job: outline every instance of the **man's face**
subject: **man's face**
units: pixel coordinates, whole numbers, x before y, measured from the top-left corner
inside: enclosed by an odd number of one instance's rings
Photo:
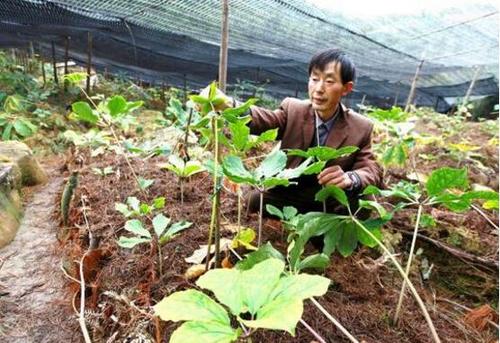
[[[325,66],[324,70],[320,70],[316,68],[312,70],[309,80],[308,87],[309,96],[313,109],[317,111],[322,120],[328,120],[335,112],[342,96],[347,95],[352,90],[353,82],[342,83],[340,71],[340,64],[336,62],[331,62]]]

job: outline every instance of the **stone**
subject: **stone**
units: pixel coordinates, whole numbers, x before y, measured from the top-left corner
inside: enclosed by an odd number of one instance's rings
[[[18,166],[21,172],[21,182],[23,186],[34,186],[34,185],[46,183],[48,179],[45,172],[34,157],[29,147],[24,143],[16,141],[4,141],[0,143],[0,156],[2,156],[2,161],[9,160],[9,162],[0,162],[0,171],[3,164],[11,162],[14,163]]]
[[[22,204],[19,192],[21,185],[21,172],[19,167],[13,163],[4,163],[0,165],[0,248],[1,248],[11,242],[14,238],[19,227],[22,211]]]

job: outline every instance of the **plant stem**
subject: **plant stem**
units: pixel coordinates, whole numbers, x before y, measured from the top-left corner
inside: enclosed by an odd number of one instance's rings
[[[415,247],[418,234],[418,230],[423,206],[419,203],[414,231],[411,244],[410,251],[406,267],[405,274],[408,277],[410,270]],[[395,314],[393,320],[396,325],[399,318],[399,314],[401,309],[402,303],[406,289],[406,283],[407,282],[403,281],[398,302],[396,308]]]
[[[310,299],[313,304],[334,324],[351,342],[355,343],[359,343],[359,341],[350,334],[349,331],[338,322],[323,306],[312,297]]]
[[[260,195],[259,210],[259,214],[258,233],[258,247],[262,246],[261,245],[262,227],[263,209],[263,191],[259,190]]]
[[[159,236],[157,242],[158,252],[159,264],[159,268],[160,280],[163,276],[163,268],[162,261],[161,244],[159,238]]]
[[[471,207],[480,214],[483,218],[487,220],[489,224],[493,226],[498,232],[499,228],[493,221],[491,221],[483,211],[479,208],[473,204],[472,203]]]
[[[323,337],[322,337],[308,324],[302,319],[300,319],[299,322],[312,334],[319,343],[326,343],[326,342]]]
[[[237,196],[238,198],[238,210],[237,217],[238,215],[237,222],[238,227],[237,229],[237,233],[239,234],[241,230],[241,206],[242,208],[241,201],[241,193],[240,195],[241,190],[238,184]]]
[[[370,236],[383,250],[388,256],[395,266],[407,284],[409,288],[422,311],[424,317],[431,331],[431,333],[435,342],[439,343],[441,342],[426,307],[412,283],[406,275],[398,261],[394,257],[383,243],[370,231],[360,222],[353,216],[351,216],[352,220]]]
[[[180,188],[180,194],[181,206],[183,206],[184,202],[184,196],[183,192],[184,194],[183,185],[183,178],[179,178]]]

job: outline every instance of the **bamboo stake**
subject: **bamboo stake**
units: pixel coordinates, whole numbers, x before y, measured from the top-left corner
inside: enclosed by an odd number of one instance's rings
[[[87,71],[86,88],[86,92],[89,96],[90,94],[90,79],[91,73],[92,53],[92,34],[89,30],[88,35],[88,43],[87,52],[88,56],[87,63]]]
[[[69,36],[66,36],[65,39],[65,49],[64,68],[64,75],[66,76],[68,73],[68,68],[69,50]],[[68,82],[65,78],[64,83],[64,91],[67,92],[68,84]]]
[[[220,90],[224,93],[226,92],[227,70],[228,46],[228,13],[229,11],[228,0],[222,0],[222,24],[221,43],[220,52],[219,75],[219,86]]]
[[[407,112],[409,111],[410,106],[412,103],[415,93],[416,86],[417,80],[423,64],[425,60],[423,59],[422,59],[417,67],[414,78],[413,79],[408,97],[404,111]]]
[[[53,72],[53,74],[54,82],[57,84],[55,85],[59,85],[58,77],[57,72],[56,60],[55,51],[55,45],[54,41],[51,42],[52,52]]]
[[[463,105],[466,105],[471,94],[472,90],[479,75],[480,67],[476,67],[475,70],[475,74],[474,72],[473,78],[465,95],[463,101]]]

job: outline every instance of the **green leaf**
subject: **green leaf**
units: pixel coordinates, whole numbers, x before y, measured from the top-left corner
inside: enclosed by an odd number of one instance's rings
[[[279,298],[272,301],[261,308],[257,313],[257,320],[240,320],[247,326],[253,328],[263,328],[277,330],[283,330],[288,332],[293,336],[295,336],[295,328],[303,313],[303,305],[301,300],[295,300]]]
[[[244,151],[248,141],[250,133],[250,130],[248,126],[242,123],[238,122],[233,124],[229,124],[229,128],[231,132],[231,134],[232,142],[236,150],[240,151]]]
[[[434,218],[430,215],[426,214],[422,214],[421,217],[420,222],[420,226],[423,228],[427,228],[434,227],[436,226],[436,222]]]
[[[159,197],[154,199],[152,204],[155,209],[159,209],[164,208],[165,204],[165,197]]]
[[[147,215],[152,212],[152,208],[147,204],[143,203],[141,203],[140,208],[140,214],[143,215]]]
[[[247,113],[252,105],[254,105],[257,100],[258,99],[250,99],[246,101],[246,102],[239,106],[234,108],[228,108],[223,111],[222,114],[223,117],[230,122],[234,122],[236,120],[241,116]]]
[[[326,164],[326,161],[317,161],[307,167],[303,174],[306,175],[318,174],[319,173],[323,170]]]
[[[330,197],[332,197],[338,201],[341,204],[347,207],[349,206],[348,199],[344,191],[338,187],[333,185],[329,185],[325,187],[324,187],[319,191],[317,192],[315,196],[315,200],[320,202],[324,201]]]
[[[283,206],[283,211],[284,219],[288,221],[296,216],[298,212],[296,208],[292,206],[285,206],[284,208]]]
[[[165,236],[173,237],[176,234],[192,226],[193,223],[191,222],[186,221],[182,220],[184,221],[177,222],[171,225],[170,227],[165,234]]]
[[[445,193],[440,195],[433,198],[434,203],[439,203],[451,210],[457,212],[462,212],[467,210],[470,208],[471,204],[470,200],[459,195],[449,193]]]
[[[188,161],[185,165],[184,169],[182,173],[182,177],[186,178],[201,172],[205,171],[205,169],[199,161]]]
[[[13,124],[12,123],[8,123],[5,127],[2,134],[2,140],[9,140],[11,137],[11,133],[13,126]]]
[[[125,109],[124,108],[125,113],[129,113],[135,110],[136,109],[140,108],[145,103],[142,101],[136,101],[134,102],[127,102]]]
[[[35,132],[31,129],[33,125],[26,120],[20,119],[16,119],[13,124],[13,126],[16,132],[19,136],[26,137],[30,136]]]
[[[151,235],[149,231],[145,229],[140,221],[136,219],[131,219],[133,220],[128,220],[125,224],[125,230],[126,230],[139,236],[150,238],[151,238]]]
[[[88,103],[81,101],[72,104],[72,110],[74,114],[75,112],[75,118],[81,121],[88,122],[92,124],[96,124],[99,118],[92,110]]]
[[[169,320],[174,322],[183,321],[215,322],[225,325],[230,325],[230,320],[227,313],[224,308],[202,292],[195,290],[187,290],[185,291],[176,292],[165,298],[153,307],[155,314],[165,321]]]
[[[236,342],[241,333],[241,329],[235,330],[229,325],[216,322],[190,321],[183,324],[173,332],[168,343],[189,343],[193,342],[214,343],[227,343]]]
[[[283,277],[280,279],[277,285],[271,294],[270,299],[276,299],[280,298],[285,299],[302,300],[315,297],[323,296],[327,291],[331,280],[323,276],[303,274],[298,274],[296,275],[291,275]],[[329,259],[327,256],[323,255],[323,258]],[[321,255],[312,255],[316,257]]]
[[[275,149],[272,153],[267,156],[261,164],[255,171],[256,177],[259,179],[263,177],[265,178],[269,178],[274,176],[284,169],[286,165],[287,159],[286,155],[283,151]]]
[[[162,214],[160,213],[153,218],[152,222],[154,230],[155,234],[156,232],[157,237],[161,237],[161,236],[164,231],[168,226],[170,223],[171,219],[166,217]]]
[[[63,76],[63,80],[68,82],[71,84],[77,84],[86,80],[87,74],[82,72],[77,72],[73,73],[70,73]]]
[[[255,231],[250,228],[246,228],[248,229],[241,230],[235,237],[232,241],[232,243],[231,247],[234,249],[239,247],[240,245],[245,247],[246,249],[251,250],[257,250],[257,248],[251,244],[255,239],[256,235]]]
[[[111,116],[116,117],[120,114],[124,114],[127,104],[127,102],[124,97],[120,96],[121,95],[116,95],[109,100],[107,104],[107,107]]]
[[[198,279],[197,285],[212,291],[220,302],[229,307],[232,313],[236,315],[242,312],[243,308],[247,309],[251,314],[255,314],[260,307],[267,302],[269,295],[276,285],[285,266],[284,262],[278,259],[268,259],[255,265],[250,269],[244,271],[236,269],[217,269],[209,271]],[[227,292],[229,288],[232,292]]]
[[[261,262],[271,258],[278,259],[282,261],[286,261],[285,260],[282,254],[272,246],[270,242],[268,242],[264,245],[263,245],[257,250],[247,255],[246,258],[236,264],[235,268],[242,270],[247,270],[251,268],[255,265]]]
[[[261,183],[261,184],[265,189],[269,189],[278,186],[287,186],[291,183],[290,182],[288,179],[284,178],[272,177],[271,177],[264,179]]]
[[[337,149],[325,146],[319,146],[310,148],[306,151],[301,150],[297,149],[290,149],[288,152],[289,155],[292,155],[304,157],[313,157],[320,161],[324,161],[324,162],[335,159],[345,156],[349,155],[357,151],[360,148],[353,146],[348,146]]]
[[[370,231],[378,240],[382,241],[382,234],[380,228],[385,221],[381,221],[376,219],[370,219],[363,222],[362,223],[366,229]],[[353,223],[356,227],[357,240],[362,243],[362,244],[371,248],[377,246],[377,242],[367,233],[359,226]]]
[[[272,141],[276,140],[278,133],[278,128],[274,129],[268,130],[259,135],[256,141],[256,144],[259,144],[265,142]]]
[[[357,228],[356,224],[350,221],[345,221],[341,227],[341,232],[342,230],[341,236],[337,244],[338,252],[344,257],[350,256],[353,252],[357,246],[358,239],[357,232]]]
[[[131,207],[133,211],[138,212],[140,212],[140,201],[135,197],[128,197],[127,200],[127,204]]]
[[[377,202],[376,201],[366,200],[359,200],[359,206],[360,208],[373,209],[377,211],[381,219],[389,219],[391,218],[391,214],[387,212],[385,208]]]
[[[122,203],[115,203],[115,210],[119,211],[121,213],[126,217],[129,217],[132,213],[132,211],[130,211],[127,205]]]
[[[151,239],[147,238],[137,237],[130,237],[120,236],[119,241],[118,239],[117,243],[120,247],[127,248],[132,248],[139,244],[143,243],[150,242]]]
[[[266,204],[266,211],[270,214],[275,216],[281,219],[282,221],[285,218],[283,213],[276,207],[270,204]]]
[[[498,210],[499,208],[499,200],[497,199],[495,200],[488,200],[483,203],[482,207],[488,210],[494,209]]]
[[[257,182],[253,175],[244,166],[242,161],[240,157],[230,155],[225,158],[223,162],[222,167],[225,175],[232,181],[238,183],[245,183],[254,184]]]
[[[306,269],[312,269],[325,270],[328,266],[330,263],[330,257],[324,254],[316,254],[314,255],[308,256],[300,262],[297,268],[298,272],[299,271]]]
[[[432,172],[432,173],[427,181],[426,186],[427,191],[430,196],[436,196],[442,193],[444,190],[457,188],[460,189],[464,189],[468,187],[468,181],[467,172],[466,168],[460,169],[451,168],[447,167],[443,167]]]
[[[140,189],[144,190],[151,186],[154,182],[156,180],[152,179],[145,179],[141,177],[139,177],[138,180],[138,182]]]

